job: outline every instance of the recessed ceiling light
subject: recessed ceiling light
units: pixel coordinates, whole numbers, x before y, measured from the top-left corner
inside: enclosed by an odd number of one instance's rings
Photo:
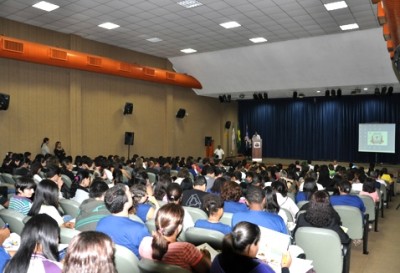
[[[152,42],[154,43],[164,41],[162,39],[155,37],[147,39],[146,38],[147,41]]]
[[[197,50],[190,48],[185,49],[179,50],[182,52],[187,54],[192,53],[198,52],[197,51]]]
[[[333,2],[325,4],[324,5],[328,12],[329,11],[336,10],[338,9],[347,8],[348,6],[346,2],[344,1],[336,1],[338,2]]]
[[[317,89],[316,93],[320,93],[322,91],[318,90]]]
[[[42,2],[39,2],[31,6],[48,12],[49,12],[59,8],[59,6],[45,1],[40,1]]]
[[[98,26],[102,28],[109,29],[109,30],[114,29],[120,27],[119,25],[109,22],[105,22],[107,23],[103,23],[99,25]]]
[[[182,6],[186,8],[192,8],[197,7],[203,5],[203,4],[195,0],[187,0],[179,2],[177,4]]]
[[[345,31],[346,30],[358,29],[359,27],[357,23],[353,23],[353,24],[342,25],[340,26],[341,30]]]
[[[366,87],[362,89],[365,91],[367,91],[369,89]]]
[[[232,21],[228,22],[222,23],[219,25],[225,28],[228,29],[234,28],[242,26],[241,25],[235,21]]]
[[[255,37],[257,38],[253,38],[249,39],[250,41],[254,43],[258,43],[267,42],[267,41],[268,40],[263,37]]]

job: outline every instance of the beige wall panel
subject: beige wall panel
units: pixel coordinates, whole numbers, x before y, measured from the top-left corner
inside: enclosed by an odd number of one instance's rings
[[[10,105],[8,110],[0,112],[1,141],[0,146],[0,151],[10,150],[22,152],[27,150],[35,154],[40,151],[39,147],[43,138],[46,136],[51,139],[51,148],[53,148],[54,141],[58,140],[65,141],[69,128],[68,95],[69,81],[68,70],[33,64],[10,60],[0,59],[0,92],[10,95]]]
[[[11,95],[10,110],[0,112],[0,125],[1,131],[0,154],[10,151],[21,152],[28,151],[37,154],[43,137],[50,137],[52,150],[55,141],[60,140],[67,152],[74,156],[78,154],[91,156],[115,154],[127,156],[128,148],[124,143],[124,132],[135,132],[134,144],[130,150],[130,155],[137,154],[145,156],[205,156],[204,136],[212,136],[217,144],[226,145],[224,124],[227,120],[236,121],[237,103],[222,104],[216,99],[198,96],[190,89],[76,70],[71,70],[4,59],[0,59],[0,92]],[[62,34],[5,20],[0,18],[0,32],[8,36],[53,45],[142,65],[158,67],[164,69],[172,69],[168,60],[87,40],[77,36]],[[134,106],[133,114],[124,116],[122,110],[126,102],[132,102]],[[188,116],[178,120],[175,116],[180,107],[186,109]]]

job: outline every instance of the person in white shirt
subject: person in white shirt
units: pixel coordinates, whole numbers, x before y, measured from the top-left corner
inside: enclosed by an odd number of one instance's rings
[[[214,154],[217,159],[223,159],[224,155],[224,152],[222,148],[221,149],[221,145],[218,145],[217,149],[215,149]]]
[[[43,140],[42,144],[41,145],[41,152],[43,155],[50,154],[50,150],[48,146],[49,144],[49,138],[45,137]]]

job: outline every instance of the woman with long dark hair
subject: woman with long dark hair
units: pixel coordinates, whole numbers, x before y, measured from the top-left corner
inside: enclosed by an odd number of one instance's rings
[[[193,244],[186,242],[177,242],[177,237],[182,230],[182,226],[184,214],[184,210],[179,204],[169,203],[159,209],[156,215],[155,221],[156,231],[154,232],[152,237],[145,237],[140,244],[139,251],[141,257],[144,258],[158,260],[168,264],[176,265],[195,273],[208,273],[210,268],[211,261],[208,252],[197,249]]]
[[[58,224],[60,226],[64,224],[64,219],[60,214],[58,210],[59,202],[58,203],[59,190],[57,185],[54,181],[47,179],[43,179],[38,185],[36,189],[35,196],[32,206],[27,216],[34,216],[40,214],[46,214],[53,218]]]
[[[232,272],[241,273],[275,273],[275,271],[266,263],[256,258],[259,248],[259,243],[261,235],[260,228],[255,224],[243,221],[238,223],[233,229],[232,232],[226,235],[223,240],[222,253],[216,256],[213,261],[210,272],[213,273],[228,273]],[[284,255],[281,262],[282,272],[289,272],[289,267],[291,263],[291,259],[290,256]]]
[[[59,262],[58,247],[60,230],[56,220],[45,214],[39,214],[34,216],[26,223],[21,235],[21,242],[18,250],[5,268],[4,273],[45,273],[49,272],[54,273],[61,273],[62,266]]]

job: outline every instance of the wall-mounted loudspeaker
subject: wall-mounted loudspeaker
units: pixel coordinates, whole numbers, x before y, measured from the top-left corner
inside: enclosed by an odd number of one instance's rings
[[[125,132],[125,145],[133,145],[134,143],[134,132]]]
[[[128,115],[132,114],[133,110],[133,103],[131,103],[127,102],[124,107],[123,114],[124,115]]]
[[[180,108],[177,113],[176,116],[176,117],[181,119],[185,117],[186,113],[186,110],[181,108]]]
[[[10,96],[6,94],[1,94],[0,92],[0,110],[7,110],[9,106],[10,98]]]
[[[231,125],[231,121],[226,121],[225,126],[226,129],[229,129]]]
[[[205,146],[211,146],[212,142],[212,137],[208,136],[206,136],[205,139]]]

